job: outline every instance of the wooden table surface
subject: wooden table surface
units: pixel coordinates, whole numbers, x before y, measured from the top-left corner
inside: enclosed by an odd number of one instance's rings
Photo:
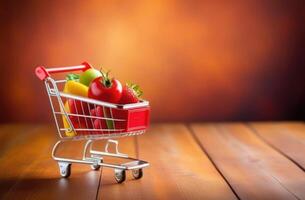
[[[51,148],[58,138],[55,134],[53,125],[31,125],[13,124],[0,126],[0,198],[9,199],[176,199],[300,199],[305,199],[305,124],[301,122],[281,122],[273,123],[204,123],[184,124],[180,123],[168,124],[153,124],[146,134],[135,137],[128,137],[120,139],[120,147],[121,151],[150,162],[150,167],[144,169],[144,175],[142,179],[135,181],[127,171],[127,180],[122,184],[117,184],[114,178],[113,169],[104,169],[94,172],[88,165],[72,164],[72,174],[68,179],[60,178],[57,163],[51,159]],[[72,155],[81,156],[83,142],[72,142],[60,150],[67,156]],[[103,140],[95,146],[96,148],[103,145]]]

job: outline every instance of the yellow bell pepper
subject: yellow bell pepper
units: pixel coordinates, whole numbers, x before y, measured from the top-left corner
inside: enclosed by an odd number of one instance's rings
[[[82,84],[75,80],[78,76],[73,74],[69,74],[67,77],[68,80],[67,81],[65,84],[63,92],[70,94],[76,95],[77,96],[87,97],[88,95],[88,87]],[[65,129],[67,129],[71,128],[65,115],[62,115],[63,124]],[[71,131],[66,130],[65,134],[69,137],[73,137],[73,136],[77,135],[76,132],[72,131],[72,128]],[[68,101],[66,101],[64,107],[65,111],[70,114],[70,110]]]
[[[64,88],[63,92],[71,94],[78,96],[87,97],[88,93],[88,87],[76,81],[72,80],[68,80],[65,85]]]
[[[72,130],[72,126],[71,128],[67,119],[65,115],[62,115],[63,124],[65,129],[69,129],[70,128],[70,130],[66,130],[65,132],[66,136],[71,137],[75,136],[77,134],[73,131]],[[67,101],[66,100],[65,105],[64,107],[66,112],[69,113],[70,111],[69,105]]]

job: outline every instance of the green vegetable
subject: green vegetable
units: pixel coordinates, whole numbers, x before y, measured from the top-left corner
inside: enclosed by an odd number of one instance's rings
[[[102,75],[102,73],[100,71],[93,68],[87,70],[81,74],[80,75],[79,82],[87,86],[89,86],[92,80],[93,81],[95,78],[103,76]]]

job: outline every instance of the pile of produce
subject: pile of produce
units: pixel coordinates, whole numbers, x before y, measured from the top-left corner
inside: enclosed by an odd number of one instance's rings
[[[110,76],[109,72],[105,72],[101,70],[97,70],[93,68],[90,68],[80,74],[68,74],[66,78],[67,80],[63,91],[66,93],[89,98],[110,103],[119,104],[125,104],[136,103],[140,101],[140,96],[143,94],[138,85],[132,84],[126,84],[122,85],[120,81]],[[94,106],[87,103],[72,99],[68,99],[65,103],[65,110],[67,113],[79,115],[93,116],[97,118],[94,118],[81,116],[69,115],[69,119],[75,129],[91,129],[114,130],[114,128],[120,128],[123,124],[110,119],[124,117],[124,113],[118,109],[112,109],[102,106]],[[74,136],[77,134],[91,134],[87,131],[78,131],[77,133],[66,130],[66,136]],[[63,114],[63,124],[66,129],[70,128],[67,118]],[[101,131],[96,131],[92,134],[99,134],[104,133]],[[107,119],[100,119],[105,118]]]

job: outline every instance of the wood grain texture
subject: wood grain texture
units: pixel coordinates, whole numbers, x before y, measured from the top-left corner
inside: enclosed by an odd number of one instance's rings
[[[146,134],[137,137],[136,147],[131,144],[135,141],[129,139],[125,144],[122,143],[124,149],[132,155],[136,154],[135,150],[138,150],[139,158],[149,160],[151,167],[144,169],[144,177],[139,180],[133,180],[129,174],[129,180],[120,185],[116,184],[113,178],[113,173],[103,173],[102,177],[102,186],[99,195],[103,199],[236,199],[233,193],[194,140],[190,133],[184,125],[178,124],[165,124],[152,126]],[[130,145],[129,149],[125,148]]]
[[[290,159],[291,159],[301,168],[305,171],[305,123],[288,122],[278,123],[274,123],[268,122],[270,123],[250,123],[250,127],[253,128],[256,133],[264,140],[280,152],[285,155]]]
[[[24,145],[19,145],[15,148],[12,148],[10,152],[5,153],[7,157],[1,165],[1,185],[8,185],[11,187],[3,194],[3,198],[12,199],[92,199],[96,198],[100,174],[100,171],[92,171],[89,166],[81,165],[72,165],[72,174],[70,178],[66,179],[60,177],[57,164],[51,157],[51,151],[56,137],[54,129],[47,126],[37,129],[33,129],[34,133],[30,134]],[[83,143],[79,142],[75,142],[75,145],[67,144],[62,147],[59,153],[63,153],[65,155],[73,155],[80,156]]]
[[[35,129],[39,127],[40,126],[35,126],[23,124],[3,124],[1,125],[0,126],[0,159],[6,152],[7,151],[19,145],[27,142],[27,137],[34,132],[33,129]]]
[[[134,180],[131,174],[131,171],[126,171],[126,180],[125,182],[121,184],[117,184],[117,183],[114,177],[114,169],[104,168],[102,170],[101,181],[101,185],[99,189],[98,195],[98,199],[136,199],[139,185],[141,184],[141,180]],[[119,139],[119,152],[127,154],[131,157],[137,158],[136,145],[136,138],[134,137],[126,137]],[[118,163],[119,162],[123,163],[124,162],[128,162],[128,160],[124,159],[112,158],[114,159],[105,159],[105,161]],[[144,168],[144,175],[145,177],[145,172],[146,170]]]
[[[122,184],[116,184],[113,169],[103,169],[99,171],[92,171],[89,165],[72,164],[72,173],[69,179],[60,178],[57,164],[51,157],[51,150],[57,138],[54,126],[50,125],[36,125],[16,124],[0,125],[0,199],[157,199],[237,199],[236,195],[241,199],[305,199],[305,172],[293,162],[297,162],[301,165],[304,159],[303,153],[304,123],[255,123],[251,124],[232,123],[228,124],[194,124],[189,127],[183,124],[155,124],[142,136],[121,138],[119,148],[121,152],[150,162],[151,166],[144,170],[144,177],[139,180],[134,180],[130,172],[127,172],[127,180]],[[67,143],[58,150],[65,156],[81,157],[84,141]],[[100,149],[104,147],[105,141],[98,141],[93,148]],[[121,162],[123,160],[105,159],[105,161]]]
[[[159,124],[150,128],[150,131],[142,136],[138,137],[138,144],[139,158],[145,159],[149,161],[151,165],[146,171],[145,169],[144,178],[137,182],[136,189],[133,190],[135,199],[236,199],[233,193],[195,141],[185,125],[177,124]]]
[[[305,199],[305,175],[303,171],[288,159],[278,152],[269,146],[253,133],[249,128],[242,124],[207,125],[197,124],[191,125],[195,135],[206,150],[213,161],[241,199]]]
[[[7,127],[1,127],[0,134],[1,139],[1,144],[3,148],[1,148],[0,161],[0,197],[4,197],[11,188],[13,186],[21,179],[23,178],[22,175],[27,169],[34,161],[42,156],[45,152],[46,148],[52,140],[49,134],[41,137],[41,133],[48,131],[50,127],[42,126],[37,126],[15,125],[10,125]]]

